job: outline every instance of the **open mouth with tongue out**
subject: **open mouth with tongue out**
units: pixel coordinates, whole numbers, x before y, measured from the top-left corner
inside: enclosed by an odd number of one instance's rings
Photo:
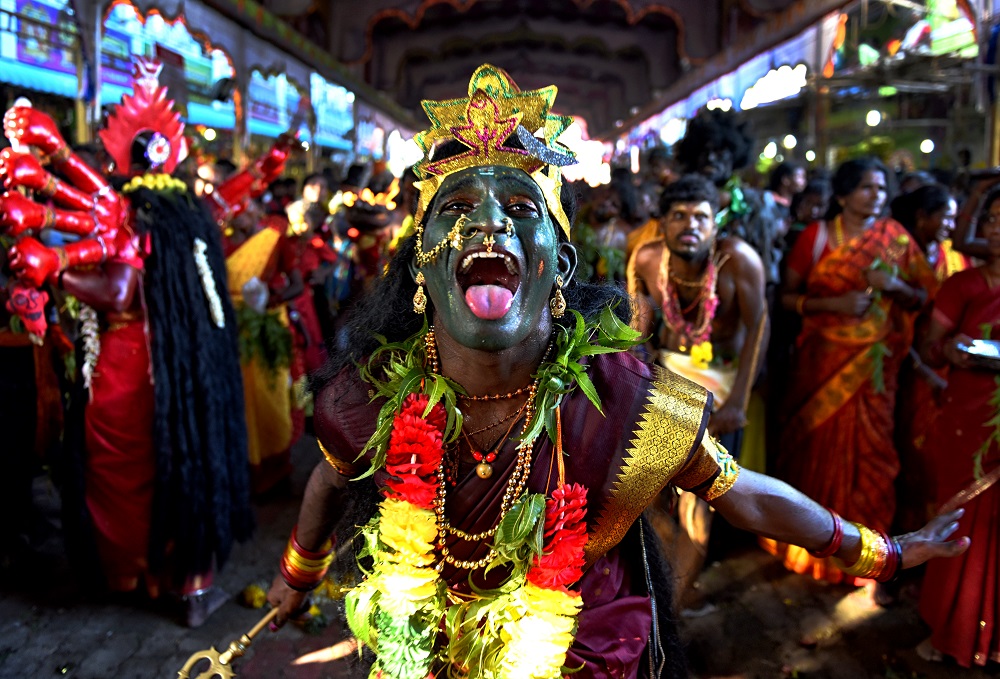
[[[479,248],[463,253],[456,276],[457,282],[463,292],[466,303],[476,317],[486,320],[495,320],[504,316],[511,308],[514,296],[520,284],[520,274],[518,262],[508,253],[498,249],[488,252],[484,249]]]

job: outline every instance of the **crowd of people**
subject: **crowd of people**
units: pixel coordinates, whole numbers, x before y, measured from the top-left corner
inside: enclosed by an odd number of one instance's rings
[[[492,588],[536,603],[582,591],[582,603],[560,604],[572,632],[556,667],[588,667],[584,676],[634,676],[644,654],[661,667],[672,653],[669,579],[676,576],[681,607],[701,566],[714,512],[755,534],[790,569],[833,582],[863,584],[934,557],[924,577],[920,610],[933,632],[921,652],[968,666],[1000,661],[1000,597],[997,561],[1000,460],[997,385],[989,358],[1000,278],[1000,197],[992,177],[953,187],[946,177],[899,176],[873,157],[848,160],[831,173],[782,162],[759,187],[745,177],[754,140],[732,113],[702,112],[676,147],[648,151],[639,174],[617,169],[606,187],[561,184],[558,167],[570,157],[552,138],[510,134],[482,158],[441,131],[422,163],[398,179],[373,163],[312,173],[298,185],[280,174],[295,142],[286,138],[243,170],[221,161],[185,180],[155,147],[170,133],[103,140],[117,167],[114,176],[93,169],[27,108],[6,117],[18,143],[40,149],[64,179],[51,181],[15,148],[0,160],[7,187],[24,186],[53,201],[47,208],[10,193],[0,199],[0,221],[9,247],[9,329],[0,331],[0,413],[21,413],[7,435],[18,453],[3,496],[11,517],[25,517],[33,451],[55,457],[67,514],[76,513],[73,554],[113,591],[176,592],[184,597],[188,625],[198,626],[221,602],[212,596],[211,573],[223,565],[232,542],[251,535],[251,495],[264,496],[290,475],[290,449],[312,425],[322,451],[270,598],[286,620],[325,571],[336,545],[364,526],[373,568],[353,603],[352,631],[365,644],[378,647],[377,668],[396,677],[408,644],[432,654],[437,626],[402,628],[389,596],[392,569],[405,564],[411,577],[440,577],[452,599],[394,602],[469,630],[482,625],[487,611],[453,605]],[[547,554],[559,554],[587,506],[604,508],[586,521],[590,541],[555,564],[530,551],[526,534],[503,551],[501,521],[537,495]],[[668,506],[688,547],[672,544],[672,568],[647,554],[660,532],[639,515],[669,485],[686,490]],[[467,106],[507,107],[513,83],[484,66],[473,77]],[[396,521],[442,551],[439,569],[408,549]],[[513,664],[518,630],[470,648]],[[72,211],[113,188],[126,198],[85,219]],[[403,460],[396,440],[422,433],[418,419],[435,432]],[[630,642],[611,653],[602,636],[609,619]],[[33,240],[34,229],[54,226],[79,238]],[[418,456],[446,441],[457,452],[432,463]],[[471,649],[449,630],[448,653],[471,659]],[[563,124],[540,105],[533,131]],[[3,544],[15,544],[29,528],[10,521]],[[640,454],[655,478],[633,478]],[[488,577],[471,576],[495,560],[503,566]],[[346,484],[370,470],[378,484]],[[65,429],[63,451],[46,434]],[[392,502],[409,503],[406,521]]]

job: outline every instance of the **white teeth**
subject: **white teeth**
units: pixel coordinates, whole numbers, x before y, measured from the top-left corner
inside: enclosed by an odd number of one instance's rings
[[[517,274],[516,263],[510,255],[506,253],[496,252],[478,251],[467,255],[461,262],[460,269],[463,273],[470,268],[474,259],[481,258],[495,258],[502,257],[510,274]]]

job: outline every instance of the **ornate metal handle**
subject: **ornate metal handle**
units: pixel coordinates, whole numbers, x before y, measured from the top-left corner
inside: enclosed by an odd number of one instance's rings
[[[194,679],[232,679],[236,676],[231,665],[233,660],[242,656],[251,645],[254,637],[269,623],[277,616],[278,609],[274,608],[265,616],[248,632],[230,644],[228,649],[220,653],[214,647],[194,653],[178,672],[178,679],[191,679],[191,673],[203,660],[208,660],[210,664],[207,669],[195,675]]]

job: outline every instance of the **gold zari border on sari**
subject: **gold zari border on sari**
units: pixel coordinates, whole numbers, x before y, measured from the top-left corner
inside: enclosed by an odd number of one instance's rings
[[[663,368],[656,368],[643,409],[607,501],[601,510],[585,549],[586,562],[588,567],[620,542],[630,527],[648,505],[686,463],[699,441],[709,397],[704,389]]]

